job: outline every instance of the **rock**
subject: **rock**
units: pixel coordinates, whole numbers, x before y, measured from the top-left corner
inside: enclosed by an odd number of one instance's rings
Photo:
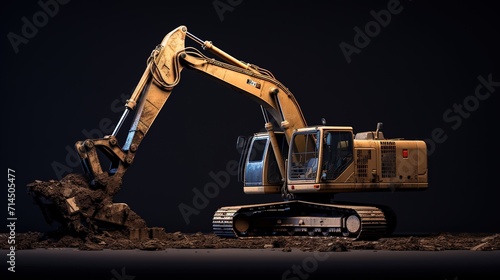
[[[470,249],[470,250],[475,251],[481,251],[485,250],[486,246],[487,248],[488,242],[483,242],[485,243],[482,243],[478,245],[477,245]]]

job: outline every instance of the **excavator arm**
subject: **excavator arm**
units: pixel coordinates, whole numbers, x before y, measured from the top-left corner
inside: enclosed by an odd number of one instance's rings
[[[186,26],[181,26],[166,35],[162,42],[152,52],[148,60],[147,67],[133,93],[126,103],[124,112],[112,135],[97,139],[89,139],[77,142],[75,146],[81,158],[85,172],[95,185],[104,188],[110,196],[116,194],[120,188],[124,174],[133,161],[139,146],[175,87],[179,83],[181,76],[181,71],[185,68],[197,71],[223,83],[249,97],[262,106],[282,128],[288,141],[292,137],[293,130],[307,126],[299,105],[290,91],[274,77],[270,72],[253,65],[247,64],[238,60],[216,47],[209,41],[202,41],[188,32]],[[116,135],[128,114],[135,110],[135,116],[124,145],[120,148]],[[201,44],[203,48],[211,51],[226,62],[207,57],[198,49],[191,47],[185,47],[185,40],[186,36]],[[110,170],[104,170],[99,157],[99,153],[103,154],[111,161]],[[272,134],[273,126],[267,119],[265,128]],[[275,151],[277,158],[283,158],[279,153],[280,149],[276,147]],[[284,176],[284,167],[280,165],[280,171]],[[278,160],[281,164],[284,160]]]

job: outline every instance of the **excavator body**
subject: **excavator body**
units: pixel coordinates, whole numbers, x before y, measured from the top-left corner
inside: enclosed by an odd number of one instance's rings
[[[327,126],[317,126],[298,129],[293,135],[290,146],[281,136],[280,146],[281,152],[286,154],[286,179],[280,176],[277,160],[274,154],[269,135],[264,132],[258,133],[250,139],[248,147],[243,151],[244,158],[240,165],[240,171],[245,193],[250,194],[260,194],[281,193],[284,181],[286,181],[286,192],[295,195],[305,194],[318,195],[351,192],[379,191],[414,190],[427,188],[427,149],[424,141],[396,139],[384,139],[381,131],[378,138],[372,138],[378,132],[366,132],[355,135],[351,127]]]
[[[334,197],[336,193],[417,190],[425,190],[427,186],[427,149],[424,141],[396,139],[385,139],[380,130],[354,134],[351,127],[329,126],[315,126],[298,129],[293,135],[290,143],[283,141],[284,136],[278,137],[282,153],[287,153],[285,178],[281,178],[268,132],[257,133],[247,140],[248,144],[243,150],[240,166],[240,178],[244,186],[244,192],[248,194],[262,194],[281,193],[286,201],[281,203],[241,206],[221,207],[214,217],[214,231],[223,236],[251,236],[281,234],[340,235],[358,238],[369,238],[386,236],[392,232],[396,225],[396,216],[388,206],[374,205],[358,205],[335,202]],[[238,143],[245,142],[239,139]]]

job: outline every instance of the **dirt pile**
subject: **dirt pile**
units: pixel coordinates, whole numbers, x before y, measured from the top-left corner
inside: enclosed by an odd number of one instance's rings
[[[91,183],[84,175],[72,173],[67,175],[59,181],[54,180],[46,181],[41,181],[37,180],[27,185],[28,191],[36,202],[40,207],[48,223],[51,224],[55,221],[59,223],[65,230],[85,234],[96,232],[99,227],[107,223],[119,225],[134,228],[143,228],[147,227],[146,222],[124,203],[113,203],[113,197],[120,187],[122,182],[115,182],[110,179],[105,186],[93,186]]]

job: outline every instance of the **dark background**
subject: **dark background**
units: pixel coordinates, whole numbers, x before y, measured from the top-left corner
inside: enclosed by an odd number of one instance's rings
[[[325,5],[318,2],[277,4],[266,1],[132,1],[71,1],[57,6],[43,23],[43,7],[36,1],[12,1],[3,5],[1,13],[2,43],[2,166],[16,171],[16,232],[43,231],[54,228],[45,222],[41,212],[26,193],[26,185],[35,180],[56,180],[70,172],[82,172],[69,151],[76,141],[98,136],[99,122],[109,118],[115,125],[121,115],[122,97],[128,98],[144,71],[149,54],[168,32],[181,25],[186,25],[191,33],[214,44],[239,59],[270,70],[297,98],[309,124],[317,124],[323,116],[330,125],[350,125],[357,132],[375,129],[376,122],[383,122],[385,136],[427,140],[429,147],[429,189],[423,192],[348,194],[338,195],[339,199],[384,204],[393,207],[399,217],[398,233],[441,232],[500,232],[497,147],[495,137],[499,87],[482,101],[474,97],[480,76],[500,83],[498,9],[484,1],[446,2],[400,1],[401,13],[395,14],[348,63],[339,46],[343,42],[354,46],[355,27],[363,28],[374,19],[370,12],[385,9],[390,1],[335,1]],[[230,184],[185,222],[178,205],[194,206],[195,192],[214,180],[208,174],[225,172],[227,163],[239,159],[234,143],[238,135],[249,135],[263,128],[264,122],[257,104],[225,87],[189,70],[183,70],[181,80],[140,147],[135,161],[124,177],[124,184],[115,201],[125,202],[151,225],[163,227],[168,231],[211,232],[211,215],[220,206],[281,200],[279,196],[246,195],[236,177],[230,176]],[[32,24],[35,15],[40,27],[15,49],[7,34],[23,36],[24,17]],[[453,122],[442,116],[455,105],[465,105],[467,114],[451,113]],[[443,141],[430,140],[435,129],[442,129],[446,137]],[[55,172],[54,165],[65,166],[66,172]],[[217,11],[213,4],[225,5],[226,9]],[[6,204],[8,190],[5,185],[4,200]],[[3,218],[7,215],[6,207],[0,213]]]

